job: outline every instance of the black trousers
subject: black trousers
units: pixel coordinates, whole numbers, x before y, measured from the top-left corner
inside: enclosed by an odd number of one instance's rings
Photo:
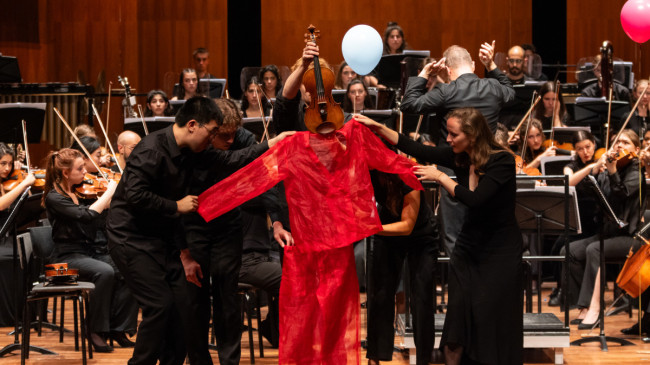
[[[192,284],[188,284],[189,311],[195,319],[196,327],[191,328],[198,336],[194,354],[189,353],[192,365],[213,364],[208,348],[209,340],[209,328],[211,309],[213,314],[213,329],[216,339],[219,360],[219,364],[239,364],[241,352],[241,327],[240,306],[237,296],[238,283],[242,257],[242,245],[243,237],[240,230],[232,230],[226,234],[221,234],[219,238],[211,238],[198,239],[198,235],[192,235],[193,239],[188,240],[188,247],[193,258],[200,264],[203,275],[202,284],[200,288]],[[209,302],[212,295],[212,308]]]
[[[429,363],[434,345],[434,308],[435,304],[434,295],[434,285],[435,265],[437,261],[436,242],[433,236],[389,238],[374,235],[374,243],[368,254],[369,266],[369,281],[367,295],[368,300],[367,341],[367,358],[384,361],[392,360],[394,340],[395,296],[398,287],[405,257],[408,261],[410,289],[410,305],[413,316],[413,324],[417,363],[425,365]]]
[[[269,309],[267,316],[262,325],[266,329],[260,329],[273,346],[277,346],[279,338],[279,314],[278,303],[282,272],[282,267],[280,263],[275,261],[271,261],[268,253],[252,252],[243,254],[241,267],[239,277],[240,282],[252,285],[265,291],[269,299],[268,307]]]
[[[187,283],[183,267],[181,263],[178,251],[169,252],[163,266],[148,253],[124,244],[118,244],[110,250],[110,254],[126,281],[142,310],[142,321],[138,329],[138,335],[132,357],[127,364],[148,364],[155,365],[159,359],[161,365],[183,364],[186,353],[186,344],[190,349],[196,342],[196,334],[185,327],[185,323],[191,327],[191,318],[188,314]]]

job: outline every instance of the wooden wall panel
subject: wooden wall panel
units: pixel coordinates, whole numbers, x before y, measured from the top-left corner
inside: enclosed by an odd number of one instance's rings
[[[353,26],[359,24],[367,24],[373,26],[382,36],[387,23],[396,20],[404,30],[407,41],[412,49],[429,49],[434,57],[440,57],[446,47],[456,44],[466,47],[475,59],[482,41],[497,40],[497,51],[506,52],[510,45],[532,41],[532,1],[465,0],[449,1],[405,1],[401,2],[381,0],[333,1],[314,4],[299,3],[289,0],[278,0],[274,1],[262,1],[262,64],[274,63],[280,65],[292,65],[299,56],[304,45],[302,40],[307,26],[312,23],[322,30],[323,37],[320,42],[322,56],[332,63],[337,64],[342,61],[341,42],[346,31]],[[477,73],[482,74],[483,70],[477,66]]]
[[[24,81],[30,83],[78,81],[78,74],[82,74],[85,82],[96,85],[98,74],[103,70],[106,75],[106,81],[112,81],[114,88],[120,88],[117,76],[128,76],[131,85],[140,93],[146,93],[152,89],[164,89],[167,93],[171,91],[181,69],[193,65],[191,51],[199,46],[206,47],[211,51],[209,72],[218,77],[227,76],[227,0],[204,1],[200,0],[122,0],[100,1],[74,0],[61,1],[51,0],[20,0],[4,6],[0,18],[0,53],[18,57]],[[121,98],[112,98],[110,134],[114,136],[122,130],[122,122],[120,106]],[[143,98],[138,98],[139,103],[145,102]]]
[[[650,74],[650,42],[640,45],[631,40],[623,31],[620,21],[620,12],[626,0],[567,0],[567,63],[574,63],[583,57],[594,56],[599,53],[599,48],[604,40],[612,42],[614,49],[614,57],[634,62],[635,78],[647,78]]]

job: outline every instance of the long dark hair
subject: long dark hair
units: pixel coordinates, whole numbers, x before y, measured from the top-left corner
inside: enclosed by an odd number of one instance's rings
[[[15,157],[15,155],[13,149],[4,143],[0,141],[0,158],[5,157],[3,156],[10,155],[12,158],[12,162],[14,161]],[[12,163],[11,165],[11,169],[8,176],[12,176],[11,175],[14,171],[14,164]]]
[[[279,70],[277,66],[273,64],[269,64],[261,69],[259,73],[259,80],[263,82],[264,78],[264,74],[267,72],[272,72],[276,78],[277,80],[276,86],[275,89],[276,94],[278,93],[282,86],[282,79],[280,75]],[[262,89],[264,92],[264,88],[262,85]]]
[[[402,53],[408,46],[405,38],[403,29],[399,26],[397,22],[389,22],[386,29],[385,29],[383,42],[384,44],[384,49],[383,54],[390,54],[390,48],[388,44],[388,40],[391,32],[394,30],[398,31],[402,39],[402,45],[397,49],[398,53]]]
[[[161,90],[151,90],[147,96],[146,107],[144,113],[144,117],[152,117],[153,113],[149,106],[153,99],[156,95],[160,95],[163,99],[167,106],[163,112],[164,116],[169,116],[173,115],[173,110],[170,105],[169,100],[165,92]]]
[[[596,144],[596,140],[593,134],[588,131],[581,130],[574,132],[572,140],[574,148],[578,144],[576,143],[582,142],[588,140],[592,142],[595,148]],[[576,152],[574,156],[574,161],[582,165],[582,161],[579,155]],[[586,162],[587,164],[594,161],[595,152],[591,157],[590,161]]]
[[[262,87],[259,84],[258,79],[254,76],[246,82],[244,90],[244,93],[242,94],[241,105],[241,109],[245,116],[246,116],[246,112],[250,105],[247,98],[247,91],[249,87],[252,84],[256,84],[262,91]],[[264,104],[261,104],[263,109],[264,115],[266,115],[268,111],[265,104],[267,104],[262,101],[263,96],[260,90],[259,94],[260,102]]]
[[[447,114],[446,119],[455,118],[460,121],[460,129],[468,138],[471,142],[472,150],[471,154],[463,153],[456,155],[456,164],[460,166],[468,166],[472,163],[478,171],[487,163],[491,155],[500,152],[507,150],[496,141],[490,129],[484,116],[476,108],[459,108]]]
[[[188,73],[195,73],[197,76],[197,84],[196,95],[202,95],[199,91],[198,78],[198,74],[195,69],[191,68],[186,68],[181,71],[181,73],[179,79],[179,83],[178,94],[177,96],[179,100],[183,100],[185,97],[185,92],[186,92],[183,84],[184,76]]]
[[[84,157],[79,151],[69,148],[64,148],[58,151],[51,151],[47,157],[46,172],[44,190],[41,202],[41,206],[45,207],[45,201],[48,194],[53,189],[63,195],[65,194],[61,184],[63,177],[62,171],[72,169],[75,159]]]
[[[557,93],[557,98],[556,103],[559,101],[560,105],[559,116],[562,120],[566,114],[566,109],[561,92],[557,92],[556,83],[551,81],[546,81],[541,87],[539,91],[539,95],[543,98],[546,93],[550,92]],[[544,113],[545,109],[543,102],[539,102],[535,107],[533,111],[533,118],[540,119],[540,120],[544,117]],[[551,125],[553,124],[553,120],[551,120]],[[551,117],[553,119],[553,113]]]
[[[349,98],[350,88],[354,85],[361,84],[366,94],[364,101],[364,109],[372,109],[373,107],[371,99],[366,86],[360,79],[354,79],[349,82],[343,104],[343,109],[345,112],[352,113],[354,108],[353,102]]]

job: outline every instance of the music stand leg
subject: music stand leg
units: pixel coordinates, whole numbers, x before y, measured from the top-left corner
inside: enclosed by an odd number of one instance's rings
[[[599,318],[600,332],[598,336],[587,337],[571,342],[571,346],[579,346],[586,343],[597,342],[601,343],[601,350],[606,353],[608,350],[607,342],[612,342],[620,344],[622,346],[634,345],[635,344],[627,340],[605,335],[605,314],[604,316],[605,308],[605,304],[604,295],[606,283],[605,272],[604,241],[603,228],[603,224],[601,224],[599,233],[600,257],[600,303]]]

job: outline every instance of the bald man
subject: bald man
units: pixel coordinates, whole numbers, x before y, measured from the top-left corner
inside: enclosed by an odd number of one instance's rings
[[[510,80],[513,85],[524,84],[528,77],[524,74],[525,56],[525,52],[523,48],[517,45],[510,48],[507,55],[507,71],[506,75]]]
[[[117,157],[117,164],[111,167],[111,171],[120,172],[118,166],[124,169],[126,165],[126,161],[137,144],[140,142],[141,138],[138,134],[132,131],[127,131],[121,132],[118,137],[117,142],[117,146],[119,155]]]

